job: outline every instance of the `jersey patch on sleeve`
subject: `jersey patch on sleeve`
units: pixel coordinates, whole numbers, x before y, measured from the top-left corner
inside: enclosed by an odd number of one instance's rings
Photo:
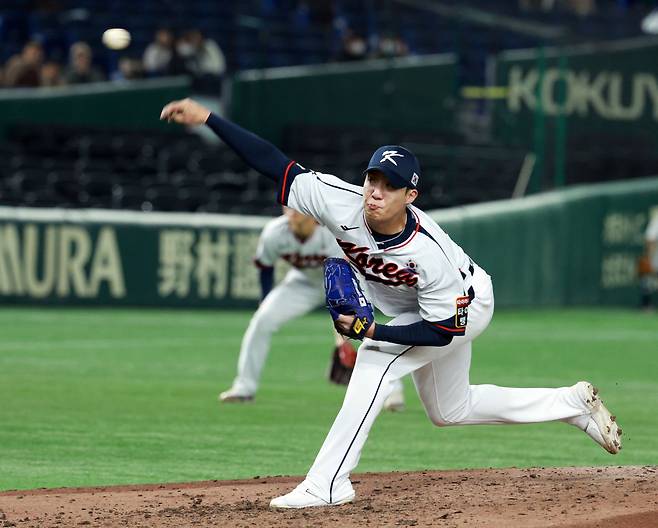
[[[455,315],[441,321],[425,321],[436,331],[446,336],[452,336],[452,337],[465,335],[468,319],[468,310],[472,299],[469,295],[456,297],[455,304]]]
[[[456,298],[455,328],[466,328],[467,324],[469,304],[470,304],[471,300],[470,296],[461,296]]]

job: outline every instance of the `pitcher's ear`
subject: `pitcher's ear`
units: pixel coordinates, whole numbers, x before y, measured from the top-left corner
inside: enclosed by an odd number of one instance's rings
[[[406,192],[405,200],[406,204],[410,204],[414,202],[418,195],[418,193],[417,189],[410,189],[408,188]]]

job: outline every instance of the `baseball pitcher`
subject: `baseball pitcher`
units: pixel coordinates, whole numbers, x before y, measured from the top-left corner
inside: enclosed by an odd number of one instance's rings
[[[350,185],[335,176],[311,170],[285,156],[276,147],[213,113],[191,100],[171,102],[163,108],[161,118],[187,125],[206,124],[252,167],[278,184],[278,201],[318,220],[332,232],[350,265],[349,270],[367,280],[369,299],[364,300],[346,269],[329,266],[327,297],[333,302],[331,314],[341,333],[363,339],[343,404],[305,480],[288,494],[272,499],[271,508],[299,508],[337,505],[354,500],[355,494],[350,479],[374,421],[397,380],[410,373],[429,420],[437,426],[477,424],[512,424],[561,421],[577,426],[610,453],[617,453],[621,447],[621,430],[590,382],[583,381],[562,388],[510,388],[491,385],[471,385],[469,379],[472,342],[487,328],[495,309],[491,277],[426,214],[414,206],[422,173],[414,154],[400,145],[386,145],[376,150],[365,168],[363,186]],[[376,323],[367,302],[394,318],[387,324]]]

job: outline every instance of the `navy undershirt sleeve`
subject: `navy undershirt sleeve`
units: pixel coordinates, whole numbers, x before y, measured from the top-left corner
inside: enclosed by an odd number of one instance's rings
[[[261,289],[262,295],[261,300],[265,299],[265,298],[269,293],[272,290],[274,278],[274,267],[261,267],[259,271],[260,271],[260,279]]]
[[[279,149],[267,141],[235,124],[216,115],[211,112],[205,124],[244,160],[246,164],[276,182],[285,172],[291,161],[288,157],[283,154]]]
[[[429,324],[425,321],[420,321],[412,324],[400,326],[376,324],[373,336],[374,340],[394,343],[406,345],[425,346],[434,346],[439,347],[447,345],[452,341],[453,337],[442,334],[437,331]]]

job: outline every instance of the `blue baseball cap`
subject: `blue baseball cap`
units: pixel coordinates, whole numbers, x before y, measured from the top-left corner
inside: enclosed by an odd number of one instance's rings
[[[403,147],[395,145],[386,145],[378,148],[374,153],[371,158],[367,168],[364,172],[364,177],[370,170],[378,170],[384,173],[387,177],[390,183],[396,188],[411,188],[416,189],[419,181],[420,173],[420,167],[417,159],[413,153],[407,149]]]

